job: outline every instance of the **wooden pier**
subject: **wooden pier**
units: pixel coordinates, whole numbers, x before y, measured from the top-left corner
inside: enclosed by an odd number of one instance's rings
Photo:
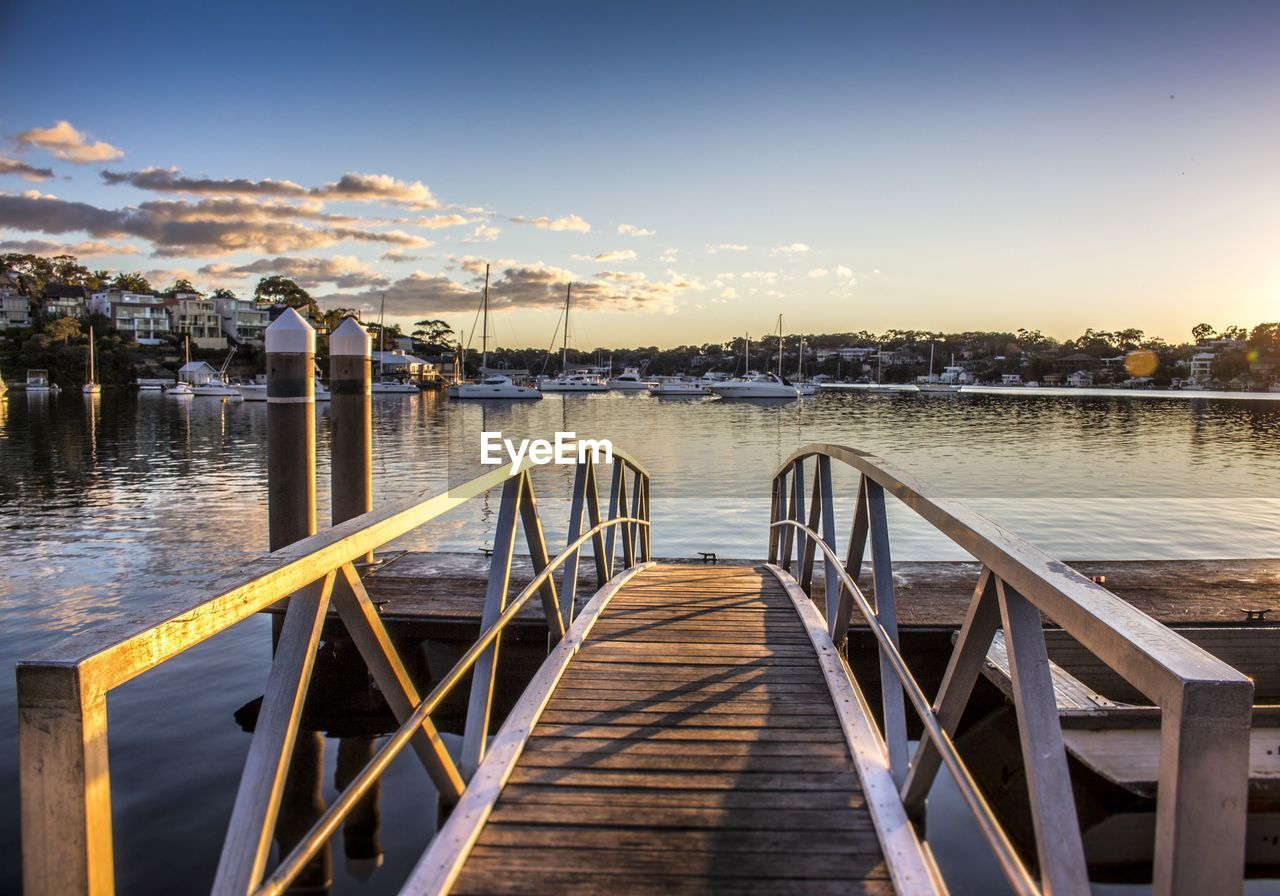
[[[441,490],[372,509],[368,337],[351,319],[336,330],[330,346],[343,361],[334,394],[333,526],[315,531],[313,331],[289,310],[267,330],[271,554],[109,627],[73,635],[19,664],[17,671],[24,886],[27,896],[111,896],[114,882],[107,698],[111,691],[258,612],[274,611],[274,654],[212,889],[217,896],[280,896],[297,883],[325,886],[331,838],[346,825],[363,823],[385,769],[403,752],[416,755],[448,816],[401,889],[406,893],[948,892],[948,882],[932,861],[925,798],[945,767],[983,844],[1014,894],[1089,894],[1089,828],[1108,808],[1079,796],[1095,731],[1115,716],[1143,735],[1143,768],[1131,770],[1150,823],[1143,875],[1157,896],[1242,892],[1248,848],[1272,835],[1250,831],[1250,797],[1272,794],[1274,761],[1251,762],[1252,720],[1276,715],[1254,704],[1255,682],[1224,660],[1232,639],[1225,624],[1276,632],[1254,599],[1227,580],[1215,591],[1213,653],[1142,610],[1177,613],[1134,584],[1131,600],[949,500],[886,461],[840,445],[804,445],[773,472],[764,564],[656,564],[651,553],[649,472],[616,446],[608,464],[582,457],[574,470],[566,544],[557,553],[546,543],[529,458]],[[361,658],[391,721],[382,730],[353,732],[363,768],[346,768],[337,798],[283,824],[289,790],[320,792],[317,736],[303,727],[320,645],[336,628]],[[430,557],[375,567],[373,552],[491,490],[501,494],[476,620],[476,597],[421,585]],[[934,579],[935,600],[892,555],[886,503],[892,497],[975,559]],[[452,639],[457,650],[423,670],[403,628],[417,625]],[[832,466],[838,462],[857,474],[852,503],[838,518]],[[1276,692],[1270,653],[1246,659],[1268,699]],[[535,652],[535,661],[507,706],[503,676]],[[967,726],[995,682],[1006,710]],[[999,734],[1000,755],[987,743],[964,745],[983,726]],[[911,649],[912,628],[933,639],[928,650]],[[528,553],[524,574],[514,559],[520,542]],[[1110,572],[1122,589],[1134,568]],[[837,544],[837,521],[849,521],[846,541]]]
[[[647,567],[589,615],[580,648],[562,668],[552,667],[530,686],[534,695],[560,675],[540,714],[535,699],[521,703],[512,715],[531,732],[518,755],[511,749],[506,786],[466,796],[423,861],[424,877],[410,882],[410,891],[468,893],[880,893],[894,890],[849,743],[865,720],[834,698],[850,696],[834,663],[825,671],[802,614],[779,579],[764,568],[667,566]]]

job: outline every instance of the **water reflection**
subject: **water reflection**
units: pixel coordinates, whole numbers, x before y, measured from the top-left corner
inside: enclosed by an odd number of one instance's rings
[[[558,429],[614,439],[652,472],[653,547],[659,557],[714,550],[722,556],[761,556],[765,551],[770,473],[799,444],[813,440],[845,443],[877,453],[1053,553],[1074,559],[1272,556],[1280,539],[1280,499],[1271,497],[1280,463],[1280,404],[1092,397],[824,395],[802,402],[769,406],[701,399],[672,401],[632,395],[548,396],[541,402],[506,405],[455,403],[427,394],[374,400],[374,496],[378,503],[463,481],[479,471],[479,432],[499,429],[510,439],[548,437]],[[6,669],[60,634],[126,616],[193,592],[192,581],[233,566],[265,550],[265,404],[186,401],[106,390],[97,397],[8,394],[0,403],[0,663]],[[228,720],[263,689],[270,652],[269,625],[255,618],[121,690],[111,701],[113,794],[122,893],[208,888],[248,737]],[[407,765],[396,760],[380,801],[384,823],[363,841],[385,852],[367,892],[393,892],[425,835],[421,807],[435,799],[412,755]],[[402,539],[400,547],[472,551],[490,542],[497,496],[470,503],[429,529]],[[534,483],[551,543],[565,539],[570,471],[555,467],[539,470]],[[891,504],[895,556],[904,558],[953,557],[959,552]],[[0,674],[0,793],[17,794],[13,675]],[[324,753],[323,799],[331,799],[340,759],[367,751],[370,732],[355,732]],[[320,521],[328,519],[329,415],[323,405],[317,411]],[[17,802],[0,800],[0,855],[17,856]],[[17,862],[0,863],[0,892],[18,887]],[[356,880],[345,867],[333,869],[333,891],[351,892]],[[157,843],[174,860],[172,876],[152,866]],[[848,507],[850,477],[838,478]]]

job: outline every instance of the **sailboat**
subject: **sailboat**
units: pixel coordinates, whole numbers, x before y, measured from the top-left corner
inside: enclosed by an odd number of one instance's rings
[[[794,384],[798,394],[802,397],[808,397],[817,393],[818,389],[816,384],[803,379],[803,361],[805,345],[805,341],[803,335],[800,338],[796,378]]]
[[[189,399],[193,398],[195,393],[190,384],[178,380],[174,385],[170,386],[165,390],[165,394],[170,397],[177,399]],[[189,336],[184,338],[184,366],[190,365]]]
[[[417,394],[421,391],[414,383],[394,378],[389,379],[383,374],[385,303],[385,291],[382,295],[379,323],[379,347],[378,376],[371,382],[370,391],[372,395],[387,394]]]
[[[779,374],[753,372],[749,368],[750,358],[748,333],[745,353],[744,376],[710,385],[709,390],[723,399],[765,399],[788,400],[798,398],[798,392],[795,386]],[[782,360],[782,315],[779,315],[778,322],[779,351],[778,358],[778,368],[781,372]]]
[[[448,389],[449,399],[468,400],[541,400],[542,394],[536,389],[514,384],[509,376],[487,372],[488,305],[489,267],[486,265],[485,283],[481,301],[481,308],[483,317],[482,332],[482,354],[481,369],[482,377],[479,382],[454,384]]]
[[[96,381],[96,368],[94,350],[94,332],[92,326],[89,327],[89,349],[87,361],[86,382],[82,388],[82,392],[87,395],[97,394],[101,392],[101,384]]]
[[[584,369],[569,373],[567,358],[567,346],[569,330],[569,318],[572,283],[567,287],[563,322],[562,363],[560,376],[555,378],[543,377],[539,379],[539,389],[544,392],[578,393],[609,392],[609,383],[602,377]]]

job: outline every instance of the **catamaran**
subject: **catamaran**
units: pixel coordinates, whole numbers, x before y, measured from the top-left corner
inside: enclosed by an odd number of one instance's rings
[[[93,326],[89,327],[89,348],[87,361],[86,382],[82,388],[82,392],[88,395],[101,393],[101,384],[96,381],[96,368],[94,352],[94,335]]]
[[[567,346],[569,329],[570,298],[572,283],[567,287],[563,321],[562,364],[560,377],[540,377],[538,387],[543,392],[586,393],[607,392],[610,387],[608,382],[602,377],[587,370],[575,370],[570,374],[567,361]]]
[[[798,398],[798,393],[796,387],[779,374],[754,372],[749,369],[750,359],[748,333],[744,355],[744,365],[745,373],[743,377],[725,381],[709,386],[710,390],[721,398],[732,399],[761,399],[788,400]],[[779,342],[778,363],[779,372],[782,365],[782,316],[779,314],[778,329]]]
[[[507,375],[487,372],[488,302],[489,266],[486,265],[485,283],[481,301],[482,321],[482,356],[481,367],[482,377],[479,382],[459,383],[451,386],[448,391],[448,398],[460,400],[539,400],[543,397],[539,390],[529,387],[516,385]]]

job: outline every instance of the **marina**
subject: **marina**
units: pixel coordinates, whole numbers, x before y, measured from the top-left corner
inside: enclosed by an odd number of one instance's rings
[[[1251,552],[1258,551],[1273,537],[1264,530],[1253,533],[1258,538],[1257,547],[1238,540],[1240,531],[1232,533],[1233,541],[1216,543],[1204,539],[1214,531],[1197,523],[1194,517],[1185,517],[1185,504],[1178,514],[1163,513],[1149,502],[1159,492],[1148,485],[1146,506],[1140,501],[1130,504],[1128,514],[1157,515],[1168,524],[1159,543],[1144,539],[1140,542],[1125,542],[1140,533],[1139,531],[1106,527],[1106,536],[1094,543],[1100,557],[1110,552],[1117,560],[1071,561],[1070,566],[1081,574],[1081,581],[1106,583],[1105,587],[1130,605],[1151,615],[1155,621],[1185,632],[1196,643],[1220,643],[1213,649],[1241,664],[1242,661],[1223,640],[1228,632],[1239,632],[1242,644],[1268,635],[1272,624],[1266,617],[1278,566],[1272,561],[1245,558],[1251,556]],[[415,547],[412,537],[404,543],[404,547],[389,552],[377,551],[382,562],[362,576],[372,606],[374,606],[392,641],[400,645],[415,644],[414,655],[423,657],[426,661],[406,659],[406,669],[413,669],[413,676],[417,676],[417,687],[426,689],[432,681],[437,681],[454,665],[486,627],[486,582],[491,581],[489,554],[504,550],[496,542],[504,524],[501,501],[469,523],[447,525],[445,528],[434,527],[430,536],[431,550]],[[892,562],[896,600],[898,642],[920,686],[927,691],[940,686],[946,675],[947,656],[952,651],[952,639],[964,626],[974,598],[974,582],[982,577],[983,564],[962,560],[963,551],[946,551],[928,526],[920,528],[891,515],[894,520],[894,560]],[[1141,701],[1135,701],[1133,692],[1112,684],[1104,686],[1090,667],[1047,634],[1045,636],[1050,656],[1058,659],[1055,673],[1064,677],[1062,686],[1054,690],[1061,693],[1069,680],[1088,682],[1085,686],[1075,685],[1077,693],[1107,694],[1107,703],[1100,697],[1092,698],[1095,714],[1098,707],[1105,708],[1101,715],[1093,715],[1094,723],[1085,722],[1080,728],[1076,717],[1080,715],[1078,704],[1064,704],[1061,708],[1063,743],[1073,761],[1092,770],[1095,792],[1107,793],[1105,786],[1120,787],[1131,795],[1124,817],[1129,819],[1130,829],[1137,831],[1132,837],[1137,845],[1120,849],[1114,828],[1099,828],[1111,851],[1101,857],[1093,858],[1098,849],[1091,816],[1082,819],[1081,849],[1089,856],[1090,873],[1100,879],[1130,880],[1150,869],[1155,856],[1141,849],[1143,818],[1155,819],[1158,804],[1151,800],[1149,776],[1151,772],[1140,767],[1111,768],[1099,757],[1096,743],[1088,741],[1088,731],[1095,730],[1098,720],[1104,720],[1102,730],[1115,730],[1132,741],[1142,730],[1154,731],[1158,736],[1159,729],[1141,728],[1142,718],[1151,718],[1149,709],[1144,717]],[[638,499],[628,491],[631,506],[638,500],[645,504],[651,537],[663,531],[663,523],[677,527],[664,538],[658,537],[659,544],[665,544],[669,549],[658,555],[642,554],[639,542],[633,542],[632,549],[636,552],[637,561],[642,564],[641,556],[654,556],[658,572],[652,574],[666,576],[668,582],[687,581],[688,585],[681,586],[686,591],[704,586],[696,583],[743,581],[742,576],[750,576],[753,582],[779,581],[780,592],[766,589],[759,594],[766,603],[782,597],[785,603],[777,606],[791,606],[785,580],[779,580],[768,570],[769,556],[761,549],[767,545],[768,514],[757,515],[758,532],[754,535],[743,531],[733,505],[735,501],[722,502],[718,510],[728,515],[719,517],[715,506],[709,506],[703,516],[704,523],[720,534],[709,540],[705,537],[689,537],[694,530],[681,535],[679,503],[668,505],[669,500],[662,497],[666,493],[663,488],[656,488],[650,496]],[[757,431],[745,458],[755,458],[766,443],[781,446],[789,442],[818,437],[828,425],[840,430],[846,424],[840,421],[855,419],[850,414],[870,426],[872,443],[878,438],[874,435],[877,418],[881,418],[895,429],[928,424],[933,432],[944,432],[945,422],[935,420],[937,404],[925,396],[899,396],[899,397],[866,395],[864,396],[818,395],[808,402],[772,406],[726,403],[723,412],[732,416],[714,425],[703,422],[699,428],[689,429],[687,420],[672,421],[664,425],[681,427],[686,444],[697,444],[697,429],[704,429],[708,439],[718,439],[719,428],[739,419]],[[508,586],[510,594],[528,593],[533,596],[511,615],[510,621],[506,625],[511,626],[503,639],[505,658],[495,679],[493,710],[495,724],[519,710],[520,696],[534,682],[546,650],[546,606],[535,600],[539,589],[527,587],[536,575],[536,563],[532,566],[530,557],[514,557]],[[465,445],[470,440],[468,429],[490,427],[515,412],[525,416],[517,404],[510,409],[482,409],[480,407],[473,408],[473,412],[462,412],[466,405],[452,405],[439,393],[421,393],[412,399],[413,405],[374,400],[368,411],[378,420],[402,419],[407,423],[423,412],[438,420],[432,427],[443,441],[442,446],[455,442]],[[1160,414],[1162,435],[1143,449],[1164,458],[1165,468],[1175,481],[1178,455],[1174,451],[1180,426],[1176,422],[1189,406],[1182,403],[1128,404],[1122,396],[1097,405],[1102,400],[1092,396],[1089,401],[1095,403],[1092,413],[1106,414]],[[1263,404],[1254,408],[1240,403],[1214,404],[1210,399],[1203,405],[1211,410],[1207,423],[1224,440],[1201,443],[1194,451],[1217,450],[1210,446],[1235,443],[1242,423],[1248,426],[1247,432],[1266,433],[1276,424],[1271,420],[1272,412]],[[849,666],[867,693],[874,694],[882,673],[879,663],[874,660],[877,649],[875,631],[852,620],[848,626]],[[980,719],[996,719],[1002,706],[1012,706],[1005,694],[1012,694],[1007,678],[1000,678],[1000,655],[993,653],[983,671],[981,688],[975,683],[975,707],[981,707]],[[1041,528],[1044,513],[1052,513],[1057,531],[1069,505],[1060,497],[1036,501],[1037,517],[1023,517],[1008,513],[1012,504],[991,503],[989,500],[979,502],[991,516],[1025,531],[1040,531],[1043,536],[1049,534],[1049,530]],[[1018,407],[1041,407],[1040,405],[1023,405],[1021,401],[1009,397],[977,395],[958,396],[941,407],[961,407],[967,418],[989,412],[998,416]],[[973,464],[979,457],[953,456],[941,466],[929,462],[933,478],[945,470],[939,490],[952,489],[972,499],[975,495],[959,485],[973,476]],[[439,724],[440,730],[451,738],[456,731],[460,750],[467,738],[464,737],[467,717],[466,701],[459,697],[441,698]],[[257,420],[259,426],[267,422],[272,406],[265,404],[221,405],[215,413],[210,404],[208,414],[236,427]],[[565,497],[540,489],[538,511],[547,521],[543,528],[544,537],[553,541],[571,537],[573,531],[561,528],[552,521],[567,510]],[[815,552],[813,570],[807,584],[802,574],[804,571],[803,550],[799,544],[792,555],[799,558],[800,566],[791,565],[794,585],[815,596],[827,593],[825,562]],[[580,404],[585,398],[562,398],[566,414],[570,407],[616,409],[616,414],[631,415],[637,406],[629,395],[585,396],[586,404]],[[1041,423],[1056,427],[1077,414],[1081,405],[1060,399],[1038,412],[1039,424],[1035,415],[1021,423],[1034,429]],[[841,875],[860,874],[869,887],[876,879],[889,886],[892,879],[883,856],[867,867],[881,869],[869,877],[870,871],[856,871],[860,866],[856,862],[843,862],[820,874],[836,875],[831,880],[842,879]],[[646,465],[645,483],[651,482],[654,475],[677,475],[678,471],[686,469],[689,458],[685,455],[668,455],[664,451],[653,456],[652,466]],[[616,774],[624,774],[633,753],[641,768],[649,768],[661,759],[643,740],[634,742],[619,754]],[[595,702],[591,711],[605,713],[606,718],[611,718],[610,713],[629,712],[631,715],[619,715],[618,720],[633,718],[638,722],[645,712],[636,702],[640,694],[629,694],[627,704]],[[579,585],[575,588],[584,607],[599,584],[591,563],[585,556],[576,575]],[[377,437],[378,450],[372,455],[372,468],[378,470],[378,457],[399,457],[393,445],[399,440],[394,430],[387,430],[380,422],[374,428],[385,435]],[[979,754],[991,749],[990,743],[1012,743],[1014,757],[1017,755],[1017,740],[989,740],[1002,730],[995,721],[987,722],[989,730],[980,727],[973,729],[979,732]],[[550,720],[567,713],[566,719],[582,716],[585,706],[580,696],[570,698],[571,702],[562,709],[554,701],[543,711],[552,713],[546,723],[553,724]],[[322,711],[327,719],[322,730],[343,730],[354,722],[342,720],[347,718],[339,704],[326,709],[308,710],[309,713]],[[1001,799],[993,803],[993,811],[1004,813],[1010,819],[1023,809],[1025,802],[1020,802],[1015,793],[1008,795],[1000,790]],[[118,405],[115,414],[123,407],[129,407],[137,403],[133,411],[145,417],[156,412],[148,408],[142,395],[133,399],[104,392],[103,401],[129,402],[127,405]],[[501,848],[498,840],[491,846],[488,834],[481,832],[474,855],[477,862],[480,857],[491,856],[497,862]],[[468,871],[470,851],[456,865],[459,893],[474,885],[469,883],[479,871]],[[366,720],[359,723],[366,730],[386,733],[395,722],[391,716],[362,716]],[[1035,862],[1035,844],[1015,838],[1012,847],[1020,862]],[[537,735],[527,745],[529,762],[539,757],[550,758],[543,748],[557,746]],[[652,615],[654,610],[645,610],[639,604],[628,610],[627,585],[619,589],[614,612],[640,612],[642,615]],[[875,563],[869,557],[859,575],[870,594],[875,595]],[[956,744],[963,755],[974,749],[971,730],[968,726],[956,730]],[[659,636],[659,630],[653,632],[659,643],[675,645],[689,643],[679,628]],[[1223,556],[1228,544],[1233,546],[1229,552],[1242,558],[1236,561],[1217,561],[1212,564],[1195,559],[1178,560],[1176,557]],[[1265,853],[1252,855],[1251,874],[1264,873],[1274,859]],[[653,404],[653,414],[684,416],[682,409],[694,405],[676,404],[676,405]],[[456,492],[467,476],[461,472],[472,465],[461,456],[458,459],[463,465],[456,477],[446,472],[451,492]],[[244,676],[244,686],[235,689],[239,697],[238,708],[253,696],[252,676]],[[773,419],[779,427],[771,438],[776,441],[760,443],[760,424]],[[11,408],[6,425],[10,427],[24,420],[35,422],[30,413],[44,414],[34,405],[16,419]],[[756,484],[754,499],[767,509],[770,505],[767,482]],[[628,869],[623,874],[659,874],[657,865],[621,866]],[[387,794],[382,810],[385,818],[396,818],[398,800]],[[1197,502],[1199,514],[1226,512],[1226,504]],[[833,487],[839,486],[843,478],[841,492],[847,500],[856,480],[850,481],[847,477],[832,476]],[[653,426],[662,426],[657,419],[634,422],[649,434],[646,445],[658,444],[652,441]],[[746,655],[734,657],[733,668],[740,670],[740,674],[752,675]],[[990,767],[979,763],[972,770],[975,781],[990,786],[985,777]],[[697,550],[715,549],[718,562],[709,566],[697,556]],[[778,645],[787,645],[788,656],[803,639],[797,641],[795,634],[779,637]],[[725,718],[733,717],[737,703],[729,703],[707,716],[708,719],[720,718],[719,713],[729,713]],[[762,707],[752,697],[735,697],[745,710],[757,711]],[[320,444],[329,444],[323,433],[328,431],[325,417],[335,411],[318,411],[317,422],[322,424]],[[942,834],[938,847],[940,858],[938,860],[944,871],[947,871],[947,844]],[[496,810],[493,832],[506,830],[505,809]],[[127,828],[117,830],[126,856],[131,849],[128,847],[133,832]],[[787,562],[781,542],[775,543],[773,562],[785,565]],[[126,782],[129,779],[131,762],[124,762],[121,769],[113,763],[113,780],[117,771]],[[726,484],[739,481],[735,463],[720,474],[726,477]],[[1106,465],[1101,470],[1094,469],[1094,483],[1105,487]],[[401,851],[400,862],[418,863],[414,850]],[[326,633],[332,626],[339,626],[331,635],[324,635],[325,641],[342,631],[342,622],[331,620],[325,624]],[[1257,798],[1263,800],[1256,811],[1263,812],[1258,818],[1265,825],[1265,785]],[[689,809],[677,810],[665,801],[652,804],[663,812],[690,811]],[[1106,503],[1088,502],[1093,511],[1083,519],[1096,519],[1098,509],[1107,506]],[[580,743],[593,749],[600,748],[599,738],[588,736]],[[1115,802],[1085,803],[1090,812],[1097,812],[1102,805],[1111,805],[1114,813]],[[706,865],[706,874],[723,874],[725,866],[715,864]],[[525,880],[536,883],[543,880],[536,868],[528,867],[530,874]],[[866,775],[851,767],[830,774],[852,776]],[[398,474],[413,477],[412,467],[404,468],[402,461],[397,461]],[[218,740],[237,737],[234,726],[218,735]],[[784,471],[792,469],[785,456],[773,460]],[[1265,764],[1256,771],[1261,782],[1270,774]],[[1150,560],[1118,559],[1157,552]],[[597,635],[602,636],[607,631],[607,609]],[[646,594],[643,577],[632,584],[640,585],[635,594]],[[416,841],[424,845],[431,832],[423,830]],[[245,558],[253,556],[252,541],[245,543]],[[561,594],[566,587],[564,578],[557,575],[556,582]],[[536,419],[525,419],[520,425],[538,428]],[[143,891],[159,884],[137,880]],[[561,411],[546,408],[559,425]],[[539,776],[551,773],[541,764],[534,769]],[[1105,439],[1127,438],[1114,429]],[[827,613],[821,600],[816,602],[819,617]],[[807,494],[798,504],[806,508],[806,516],[810,502]],[[1181,536],[1186,539],[1184,546],[1170,551]],[[704,399],[697,406],[720,404],[713,399]],[[806,472],[806,482],[814,475],[811,460]],[[1079,555],[1080,541],[1073,539],[1073,554]],[[730,824],[739,824],[732,813],[723,817]],[[549,481],[561,480],[561,489],[569,485],[562,477],[552,476]],[[519,771],[520,765],[512,766],[518,781],[525,773]],[[919,730],[911,723],[910,738],[915,739]],[[462,506],[476,505],[483,497],[480,495]],[[769,768],[784,758],[780,756],[765,763]],[[681,774],[696,774],[686,762],[679,767],[689,769]],[[517,791],[511,791],[514,805],[521,802]],[[1185,536],[1178,535],[1178,524],[1186,525]],[[1096,467],[1095,462],[1081,455],[1080,461]],[[124,880],[132,880],[132,873],[123,868]],[[671,554],[669,547],[680,546],[684,551]],[[624,557],[619,556],[620,569],[629,565]],[[704,668],[699,661],[690,665],[691,670]],[[937,445],[946,457],[946,441]],[[1222,495],[1224,486],[1229,494],[1231,487],[1225,484],[1216,490]],[[546,479],[549,473],[537,472],[538,480]],[[84,628],[86,634],[96,630],[96,624]],[[260,467],[256,480],[261,483],[264,470]],[[397,775],[407,774],[401,761]],[[465,752],[456,754],[465,767]],[[1102,449],[1101,457],[1112,456],[1108,449]],[[712,600],[716,585],[708,592],[708,600]],[[498,477],[491,480],[496,487],[503,479]],[[881,709],[874,709],[870,715],[877,718]],[[232,770],[226,761],[215,764]],[[564,861],[574,861],[573,855],[565,854]],[[420,453],[416,447],[404,458]],[[685,699],[696,696],[697,692],[688,691]],[[657,514],[656,516],[648,516],[648,511],[651,506]],[[455,545],[454,553],[447,553],[449,544]],[[635,649],[642,650],[644,642],[637,648],[624,648],[633,653]],[[868,698],[868,706],[876,706],[876,700]],[[962,444],[964,435],[952,434]],[[258,722],[246,722],[255,731]],[[569,791],[563,794],[565,800],[572,800]],[[756,755],[753,747],[743,755]],[[679,859],[681,863],[693,860],[694,857]],[[881,442],[881,450],[893,447]],[[653,662],[653,657],[645,656],[644,662]],[[1197,553],[1188,556],[1193,544]],[[761,669],[773,669],[774,665],[766,664]],[[615,774],[601,770],[592,774]],[[193,414],[201,405],[190,406]],[[1033,480],[1026,479],[1027,486],[1034,486]],[[790,495],[790,485],[781,492]],[[997,870],[990,879],[1000,879]],[[210,820],[211,827],[217,828],[216,820]],[[675,654],[661,662],[672,662]],[[655,799],[659,799],[663,790],[654,794]],[[450,406],[456,408],[457,413],[449,413]],[[624,792],[617,799],[629,799]],[[1187,446],[1176,449],[1185,454]],[[607,480],[600,483],[600,488],[605,489]],[[685,687],[693,686],[693,680],[687,681]],[[441,833],[452,830],[447,824]],[[649,854],[635,856],[638,859],[649,857]],[[723,612],[743,612],[726,608]],[[211,836],[210,849],[217,838]],[[419,436],[413,436],[409,443],[413,442],[416,442]],[[490,534],[477,538],[477,532]],[[806,518],[805,525],[816,525]],[[684,792],[688,788],[677,788],[676,792]],[[1140,428],[1138,431],[1149,432],[1150,428]],[[1265,553],[1252,553],[1252,556],[1264,556]],[[483,863],[469,867],[484,868]],[[882,433],[887,436],[892,430],[886,429]],[[332,450],[344,450],[335,444]],[[649,484],[639,494],[649,491]],[[577,686],[576,691],[583,691],[583,686]],[[1106,726],[1119,724],[1119,729]],[[724,760],[716,760],[718,765],[723,765]],[[767,734],[760,734],[769,743]],[[636,802],[636,811],[643,807]],[[930,828],[930,837],[937,833]],[[335,463],[336,455],[328,460]],[[1115,467],[1119,474],[1123,467]],[[751,500],[749,495],[740,500]],[[1053,538],[1046,539],[1052,546]],[[1135,721],[1126,721],[1131,715]],[[695,803],[686,803],[691,809]],[[258,689],[264,679],[259,679]],[[713,816],[703,816],[709,821]],[[697,531],[706,532],[701,526]],[[654,624],[661,624],[655,617]],[[993,650],[1000,645],[993,643]],[[129,741],[129,734],[122,735]],[[1203,424],[1197,427],[1203,432]],[[1265,677],[1257,680],[1265,683]],[[806,874],[819,872],[808,870]],[[883,594],[883,580],[880,587]]]

